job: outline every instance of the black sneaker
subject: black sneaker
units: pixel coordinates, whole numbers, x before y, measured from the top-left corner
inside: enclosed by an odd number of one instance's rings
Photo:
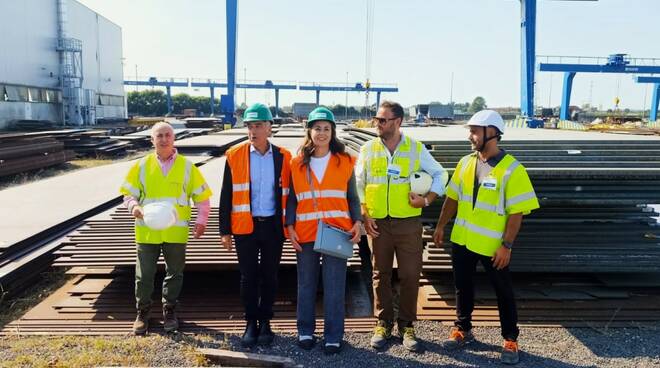
[[[341,350],[342,344],[340,343],[339,345],[331,344],[326,343],[324,346],[324,354],[327,355],[331,355],[338,354]]]
[[[316,342],[316,338],[314,337],[310,338],[312,339],[298,339],[297,341],[297,345],[301,348],[305,350],[310,350],[314,347]]]

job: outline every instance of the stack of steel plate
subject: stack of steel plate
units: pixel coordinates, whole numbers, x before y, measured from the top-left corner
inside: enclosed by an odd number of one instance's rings
[[[0,177],[34,170],[61,164],[73,158],[74,156],[73,152],[65,150],[64,144],[55,139],[50,137],[28,136],[21,134],[9,134],[5,135],[0,135]]]
[[[515,243],[511,268],[516,271],[529,272],[660,272],[660,229],[657,225],[658,214],[652,205],[660,203],[660,139],[656,137],[622,137],[598,133],[570,132],[524,129],[506,131],[500,146],[519,160],[527,169],[542,208],[525,217],[521,231]],[[421,140],[429,149],[434,158],[452,173],[460,158],[471,152],[465,130],[459,127],[444,128],[406,128],[403,133]],[[451,227],[450,223],[445,230],[445,243],[439,248],[425,247],[425,270],[451,271],[451,248],[448,244]],[[368,129],[349,129],[345,141],[356,152],[364,142],[375,137],[375,131]],[[423,212],[424,221],[431,227],[435,226],[443,201],[437,201]],[[431,243],[429,231],[426,244]]]

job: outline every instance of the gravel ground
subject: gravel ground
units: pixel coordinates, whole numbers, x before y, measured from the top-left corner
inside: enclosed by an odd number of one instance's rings
[[[426,348],[424,353],[410,353],[395,339],[380,353],[369,347],[370,334],[345,334],[345,346],[340,354],[330,357],[324,355],[320,343],[311,351],[305,351],[297,347],[294,335],[277,336],[274,346],[270,348],[256,347],[251,352],[287,356],[295,360],[300,366],[317,368],[326,367],[436,367],[440,366],[479,367],[499,365],[499,348],[502,343],[499,328],[483,327],[474,330],[477,341],[460,351],[450,353],[443,350],[439,343],[448,333],[448,328],[437,322],[423,321],[417,323],[417,334],[424,342]],[[522,328],[519,340],[521,351],[521,360],[517,367],[660,367],[660,325],[656,324],[646,328],[588,329],[541,328]],[[249,351],[240,347],[239,336],[231,336],[229,342],[234,350]]]
[[[424,353],[411,353],[404,349],[398,340],[393,338],[384,351],[378,352],[369,347],[370,333],[353,333],[345,335],[345,344],[341,353],[335,356],[324,356],[320,343],[310,352],[297,348],[295,335],[278,335],[273,346],[269,348],[259,347],[249,350],[240,347],[240,335],[188,336],[176,335],[172,337],[151,334],[147,338],[120,337],[79,338],[75,337],[55,338],[0,339],[0,367],[55,366],[96,366],[100,365],[145,366],[192,366],[203,363],[194,353],[194,347],[220,348],[291,357],[300,367],[360,367],[472,367],[499,366],[499,349],[501,342],[498,328],[475,328],[476,342],[457,352],[444,352],[440,345],[441,340],[447,335],[449,329],[438,322],[422,321],[417,324],[417,331],[426,348]],[[637,328],[584,329],[546,328],[523,328],[519,341],[522,349],[520,367],[660,367],[660,323]]]

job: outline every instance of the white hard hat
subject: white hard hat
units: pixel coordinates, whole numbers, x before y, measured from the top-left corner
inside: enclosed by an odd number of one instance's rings
[[[501,134],[505,133],[504,132],[504,122],[500,114],[495,111],[491,110],[483,110],[474,114],[466,124],[466,127],[473,126],[483,126],[485,127],[492,126],[498,129]]]
[[[411,174],[410,181],[410,187],[412,192],[421,195],[427,194],[430,190],[433,179],[429,174],[423,171],[418,171]]]
[[[147,227],[154,230],[162,230],[170,227],[176,223],[177,219],[177,214],[176,210],[172,204],[168,202],[153,202],[155,203],[150,203],[144,206],[143,210],[144,214],[143,219]]]

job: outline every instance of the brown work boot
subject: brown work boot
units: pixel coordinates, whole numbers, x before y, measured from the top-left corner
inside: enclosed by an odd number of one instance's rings
[[[165,332],[169,333],[177,331],[179,327],[178,319],[177,319],[175,311],[175,307],[172,305],[163,305],[163,312],[164,328]]]
[[[147,332],[148,328],[149,313],[149,309],[141,309],[137,311],[137,316],[134,322],[133,327],[133,333],[136,335],[143,335]]]

